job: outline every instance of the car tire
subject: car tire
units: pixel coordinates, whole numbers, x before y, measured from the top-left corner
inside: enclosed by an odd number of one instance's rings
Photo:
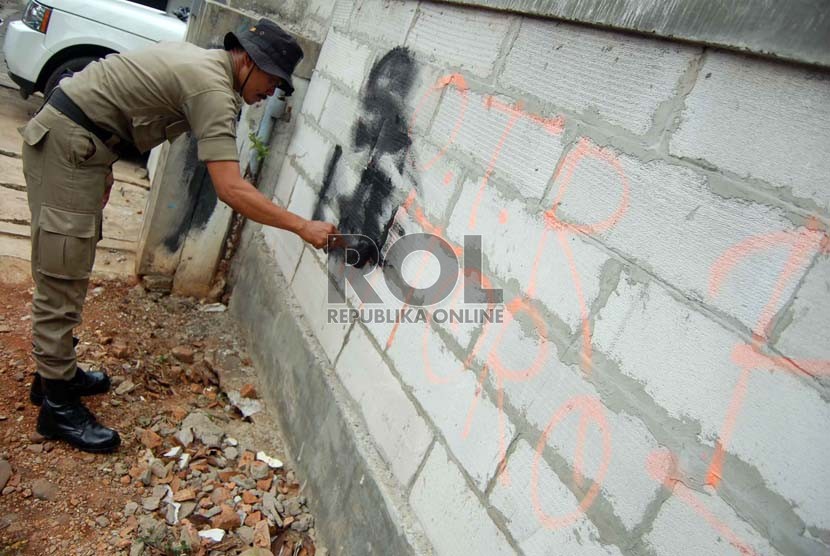
[[[93,61],[99,59],[98,57],[86,56],[83,56],[67,60],[55,68],[49,76],[44,85],[43,94],[47,97],[51,91],[59,82],[62,78],[80,71]]]

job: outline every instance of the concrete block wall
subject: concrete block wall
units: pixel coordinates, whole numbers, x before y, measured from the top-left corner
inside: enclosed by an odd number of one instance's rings
[[[275,199],[299,213],[344,222],[342,199],[360,189],[367,167],[380,168],[394,189],[363,209],[384,223],[411,192],[408,209],[423,228],[461,246],[464,234],[481,234],[485,277],[505,294],[505,323],[487,325],[327,323],[325,256],[281,231],[261,230],[274,265],[283,276],[369,440],[375,445],[403,506],[436,554],[625,554],[826,554],[830,549],[830,260],[827,228],[830,221],[830,73],[722,51],[544,19],[430,2],[339,0],[327,8],[323,46],[277,179]],[[385,76],[408,82],[401,104],[410,142],[391,154],[404,155],[405,165],[391,164],[381,138],[361,147],[357,127],[388,117],[367,101],[375,68],[394,49],[405,49],[410,75]],[[381,290],[385,309],[405,305]],[[362,308],[351,294],[347,308]],[[382,286],[379,269],[371,282]]]

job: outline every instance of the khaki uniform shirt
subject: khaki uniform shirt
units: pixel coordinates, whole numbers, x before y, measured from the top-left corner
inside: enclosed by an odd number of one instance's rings
[[[96,124],[131,142],[142,152],[191,130],[198,141],[198,158],[203,161],[238,160],[236,141],[236,122],[242,99],[234,90],[231,56],[228,51],[202,48],[192,44],[167,42],[155,45],[145,49],[109,56],[103,60],[91,63],[81,72],[61,82],[60,87]]]

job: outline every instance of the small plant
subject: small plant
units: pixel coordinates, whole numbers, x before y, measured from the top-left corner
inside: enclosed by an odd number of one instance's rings
[[[251,131],[248,136],[253,146],[257,153],[257,159],[260,163],[268,156],[269,152],[269,147],[262,142],[259,138],[254,131]]]

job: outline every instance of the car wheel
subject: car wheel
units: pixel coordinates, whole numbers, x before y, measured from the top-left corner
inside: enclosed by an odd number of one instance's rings
[[[83,56],[70,59],[64,62],[55,68],[46,81],[43,90],[44,96],[48,96],[51,91],[59,82],[63,78],[80,71],[84,68],[91,62],[100,58],[89,56]]]

